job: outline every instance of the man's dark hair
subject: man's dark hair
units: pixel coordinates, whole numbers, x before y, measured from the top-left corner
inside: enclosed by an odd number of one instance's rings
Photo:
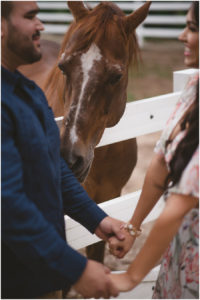
[[[9,18],[11,11],[12,11],[13,5],[12,1],[1,1],[1,17],[7,19]]]

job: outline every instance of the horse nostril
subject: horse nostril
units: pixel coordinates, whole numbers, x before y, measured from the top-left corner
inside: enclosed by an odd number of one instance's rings
[[[82,156],[79,156],[75,157],[73,165],[72,164],[72,169],[75,171],[81,168],[84,162],[84,160]]]
[[[85,158],[85,148],[81,147],[79,146],[81,145],[77,145],[71,149],[70,150],[69,144],[67,148],[66,145],[61,145],[61,154],[64,159],[67,163],[69,167],[74,173],[77,177],[78,176],[84,172],[85,160],[87,160],[87,155]]]

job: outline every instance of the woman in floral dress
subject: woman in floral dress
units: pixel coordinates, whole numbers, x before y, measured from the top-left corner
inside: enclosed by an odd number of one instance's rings
[[[199,277],[199,256],[198,239],[199,211],[198,207],[199,199],[199,106],[199,78],[197,69],[197,74],[189,80],[176,106],[174,111],[170,117],[162,134],[155,148],[155,154],[146,174],[142,191],[138,204],[129,223],[122,229],[126,236],[125,241],[119,242],[114,238],[111,238],[109,242],[110,249],[113,254],[120,258],[124,256],[132,246],[135,239],[140,233],[140,227],[142,222],[163,194],[166,201],[165,208],[155,223],[144,245],[125,273],[121,274],[114,274],[110,275],[113,281],[121,291],[127,291],[133,289],[147,274],[158,262],[161,257],[162,257],[160,270],[154,291],[153,298],[160,299],[190,299],[195,298],[199,299],[199,287],[198,283]],[[185,66],[199,68],[199,1],[194,1],[187,15],[187,22],[186,27],[179,38],[184,44],[185,48],[184,53]]]

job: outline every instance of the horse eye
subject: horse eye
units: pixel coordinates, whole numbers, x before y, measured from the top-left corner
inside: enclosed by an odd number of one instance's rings
[[[122,74],[118,74],[120,73],[111,75],[110,80],[109,78],[109,82],[112,86],[113,85],[120,81],[120,80],[122,76]]]
[[[58,64],[59,69],[63,72],[61,73],[64,73],[64,63],[63,65],[60,61]]]
[[[67,76],[67,69],[65,65],[61,63],[59,63],[58,66],[64,76]]]

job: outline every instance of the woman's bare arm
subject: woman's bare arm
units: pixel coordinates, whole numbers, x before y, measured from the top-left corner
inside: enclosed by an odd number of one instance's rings
[[[137,205],[132,217],[130,221],[135,228],[140,228],[141,224],[145,218],[149,213],[155,205],[163,193],[162,187],[164,186],[165,179],[168,173],[165,161],[163,156],[155,154],[147,171],[144,182],[141,194]],[[119,241],[113,237],[109,239],[109,246],[111,251],[113,255],[118,256],[116,257],[121,258],[130,250],[136,238],[132,236],[124,230],[123,234],[124,233],[126,237],[124,241]]]
[[[167,177],[168,173],[167,167],[165,162],[164,157],[158,154],[155,154],[147,171],[139,200],[130,222],[137,228],[139,228],[145,218],[149,213],[158,201],[162,195],[164,190],[163,189],[166,177]]]
[[[144,245],[135,259],[130,266],[125,274],[114,275],[110,275],[115,283],[121,291],[126,291],[131,289],[135,287],[147,274],[155,265],[159,260],[164,253],[170,242],[173,238],[177,232],[182,222],[185,215],[193,208],[198,204],[198,198],[194,197],[177,194],[172,194],[167,200],[166,206],[160,216],[157,220]]]

